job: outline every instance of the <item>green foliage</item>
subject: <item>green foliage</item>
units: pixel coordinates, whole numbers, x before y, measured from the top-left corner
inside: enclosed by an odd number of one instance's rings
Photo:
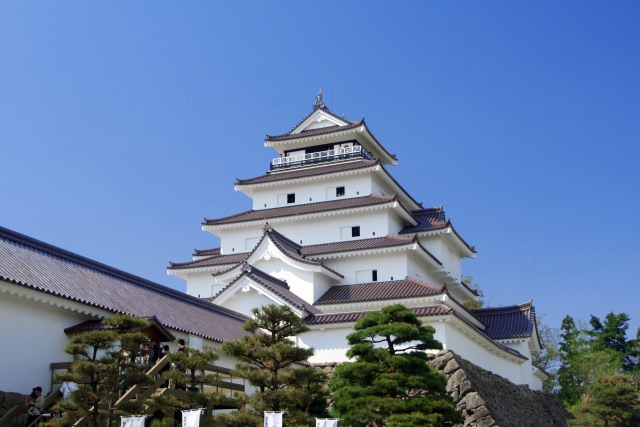
[[[464,278],[463,282],[466,286],[475,291],[478,297],[477,299],[473,300],[466,300],[463,304],[467,309],[472,310],[479,309],[483,308],[485,304],[483,300],[484,294],[482,290],[480,289],[479,284],[473,282],[473,276],[468,275]]]
[[[446,423],[462,423],[462,417],[446,392],[446,378],[428,365],[425,350],[442,348],[442,344],[433,338],[435,331],[432,327],[422,325],[421,321],[408,309],[401,305],[394,305],[366,315],[355,324],[353,333],[347,337],[350,346],[347,355],[356,361],[337,366],[331,388],[333,395],[335,415],[343,420],[346,425],[355,426],[442,426]]]
[[[313,422],[313,416],[321,416],[325,411],[325,376],[322,372],[304,365],[314,350],[297,347],[292,338],[308,330],[301,319],[286,306],[269,305],[252,311],[253,317],[245,323],[244,329],[251,333],[239,341],[224,343],[222,348],[226,354],[241,361],[234,370],[234,374],[249,381],[258,391],[247,399],[247,403],[255,412],[247,410],[219,418],[227,425],[239,425],[240,419],[261,421],[260,411],[286,411],[287,425],[306,424]]]
[[[69,425],[80,418],[88,417],[90,425],[97,427],[99,423],[111,425],[122,415],[141,410],[141,403],[131,402],[119,408],[114,407],[122,389],[131,384],[150,382],[144,373],[145,368],[135,364],[131,355],[138,351],[140,343],[146,342],[148,338],[140,331],[149,324],[145,320],[126,315],[117,315],[103,321],[103,328],[74,335],[64,351],[73,356],[74,361],[68,373],[56,375],[56,382],[73,381],[78,385],[78,390],[74,392],[73,399],[61,401],[57,407],[67,415],[56,422],[59,426]]]
[[[560,338],[558,330],[550,327],[543,322],[543,315],[536,318],[536,326],[541,347],[541,350],[532,354],[532,363],[543,370],[549,375],[548,379],[543,382],[543,391],[551,393],[559,389],[558,378],[558,372],[561,362],[561,355],[559,347],[560,343]]]
[[[583,400],[576,413],[576,419],[570,424],[577,426],[585,425],[624,426],[636,426],[640,424],[640,412],[638,408],[640,401],[637,392],[631,384],[631,379],[626,376],[619,375],[615,376],[602,376],[592,387],[590,393]]]
[[[619,423],[610,415],[603,415],[606,408],[616,408],[617,403],[625,405],[623,396],[610,391],[628,387],[637,392],[638,388],[638,339],[628,340],[626,336],[629,318],[625,313],[609,313],[602,322],[597,316],[591,316],[589,327],[578,327],[570,316],[563,318],[561,339],[559,344],[560,358],[562,365],[558,370],[559,396],[567,408],[577,416],[577,423],[599,423],[606,419],[608,423]],[[606,396],[612,400],[602,405],[596,402],[604,402]],[[609,425],[628,425],[623,423]]]
[[[219,379],[216,373],[207,373],[207,369],[220,357],[213,349],[206,349],[200,350],[192,348],[184,348],[186,350],[168,354],[168,358],[175,369],[163,371],[161,376],[171,384],[176,384],[185,389],[181,393],[156,395],[147,400],[147,413],[154,414],[159,427],[165,422],[172,426],[173,420],[169,415],[185,410],[213,406],[222,396],[218,393],[201,393],[199,388],[200,384],[214,384]]]

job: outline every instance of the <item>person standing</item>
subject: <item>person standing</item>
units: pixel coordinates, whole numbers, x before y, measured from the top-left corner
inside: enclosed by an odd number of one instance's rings
[[[160,344],[156,341],[157,340],[153,337],[149,339],[149,355],[148,362],[150,367],[153,367],[157,362],[160,358],[161,349]]]
[[[177,352],[183,352],[185,357],[188,355],[184,339],[179,339],[178,342],[178,348]],[[180,390],[186,390],[186,386],[176,381],[175,389]],[[180,372],[184,373],[184,369],[177,363],[175,365],[175,369]]]
[[[42,387],[39,386],[32,389],[32,393],[30,395],[27,400],[28,407],[27,414],[27,421],[26,426],[28,427],[36,424],[40,418],[42,411],[44,408],[44,398],[42,395]]]

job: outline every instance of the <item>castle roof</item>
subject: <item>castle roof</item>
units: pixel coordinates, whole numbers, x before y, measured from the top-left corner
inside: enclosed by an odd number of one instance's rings
[[[191,261],[179,263],[170,262],[169,270],[194,269],[196,268],[215,267],[234,265],[245,260],[249,256],[250,252],[226,254],[220,254],[219,248],[209,250],[213,255],[206,256],[204,251],[200,252],[199,256],[205,256],[207,257]]]
[[[320,310],[308,303],[291,291],[289,286],[286,281],[278,279],[255,267],[245,262],[242,268],[242,274],[235,279],[215,296],[214,299],[232,289],[246,278],[259,285],[283,299],[293,306],[307,313],[315,314],[319,314]]]
[[[341,304],[346,303],[400,299],[439,295],[445,292],[445,285],[437,286],[426,283],[413,278],[408,278],[400,280],[336,286],[332,287],[315,302],[315,305]]]
[[[522,304],[504,307],[499,307],[473,310],[472,314],[487,326],[485,333],[493,339],[498,340],[530,337],[534,334],[534,330],[536,322],[535,311],[531,300]]]
[[[318,166],[292,169],[286,169],[273,171],[257,177],[246,179],[236,179],[236,185],[250,185],[267,183],[297,179],[330,174],[346,172],[374,167],[380,164],[377,160],[359,159],[357,160],[325,163]]]
[[[306,144],[320,138],[325,140],[329,139],[356,138],[371,152],[375,152],[378,158],[384,159],[384,163],[397,164],[397,156],[388,152],[371,133],[363,119],[357,122],[350,121],[331,112],[322,101],[322,94],[318,93],[318,98],[311,113],[309,114],[287,133],[276,135],[267,135],[265,139],[265,145],[271,147],[282,146],[290,146],[298,144]]]
[[[346,209],[361,208],[371,206],[382,205],[396,201],[396,196],[371,195],[362,197],[334,200],[315,203],[311,203],[258,210],[251,210],[218,219],[204,219],[203,226],[214,226],[244,222],[259,221],[265,221],[276,218],[296,216],[308,214],[314,214]]]
[[[309,316],[304,319],[304,322],[309,325],[335,324],[340,323],[354,323],[369,312],[362,312],[327,313],[309,315]],[[409,308],[413,313],[420,317],[434,316],[451,314],[454,313],[453,309],[443,304],[438,304],[421,307],[417,307]]]
[[[0,280],[25,288],[113,313],[124,313],[139,317],[156,316],[163,326],[173,330],[189,333],[219,342],[235,340],[246,334],[242,327],[247,318],[238,313],[117,269],[4,228],[0,226]]]

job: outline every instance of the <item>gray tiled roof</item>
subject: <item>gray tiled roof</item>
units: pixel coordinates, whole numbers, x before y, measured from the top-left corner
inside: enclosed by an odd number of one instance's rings
[[[219,342],[235,340],[246,334],[242,327],[246,318],[240,314],[114,268],[4,228],[0,227],[0,280],[89,306],[116,313],[126,313],[140,317],[156,316],[165,327],[175,330],[193,334]]]
[[[377,301],[418,297],[438,295],[445,292],[445,287],[428,284],[412,278],[407,278],[402,280],[375,282],[360,284],[333,286],[315,302],[315,305],[321,305],[338,304],[371,301]]]
[[[247,179],[238,179],[235,185],[248,185],[266,183],[324,175],[343,172],[369,168],[380,164],[378,160],[360,159],[356,161],[350,161],[330,162],[321,166],[300,168],[289,170],[278,170],[274,172],[270,172],[264,175]]]
[[[372,195],[363,197],[335,200],[322,202],[288,206],[261,210],[251,210],[219,219],[205,219],[203,225],[219,225],[255,221],[266,221],[270,219],[277,218],[295,216],[353,208],[357,208],[384,204],[392,202],[396,200],[396,195],[389,196]]]
[[[358,320],[369,312],[347,312],[344,313],[313,314],[304,319],[306,324],[311,325],[346,323],[356,322]],[[410,308],[411,311],[419,317],[423,317],[445,315],[453,313],[453,310],[449,307],[443,304],[439,304],[435,305]]]
[[[487,326],[485,333],[491,338],[496,340],[501,339],[520,338],[531,337],[536,322],[535,315],[535,311],[531,301],[529,302],[513,306],[473,310],[472,313],[475,317]]]

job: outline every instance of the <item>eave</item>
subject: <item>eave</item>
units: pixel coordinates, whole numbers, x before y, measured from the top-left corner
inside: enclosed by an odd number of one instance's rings
[[[215,234],[219,231],[239,228],[260,227],[267,222],[272,225],[282,223],[306,221],[313,219],[334,216],[338,212],[341,214],[355,214],[383,209],[394,209],[400,218],[411,224],[416,224],[415,220],[409,211],[395,198],[392,201],[376,204],[372,204],[365,206],[359,206],[343,207],[317,212],[296,213],[293,210],[291,214],[286,214],[278,216],[265,216],[260,218],[248,220],[240,220],[213,225],[206,223],[211,220],[205,220],[202,226],[202,230]],[[264,209],[265,213],[271,209]]]
[[[449,222],[445,227],[433,230],[416,232],[415,234],[421,237],[423,236],[427,237],[432,236],[442,235],[446,235],[449,239],[460,252],[461,256],[467,258],[476,258],[476,252],[475,248],[469,245],[457,232]]]
[[[371,133],[363,120],[355,127],[351,127],[358,124],[350,124],[348,129],[342,130],[338,128],[334,131],[312,135],[294,134],[289,135],[275,139],[268,137],[265,141],[265,147],[271,148],[281,154],[287,149],[304,148],[313,145],[329,143],[337,143],[349,138],[357,140],[364,147],[374,155],[374,157],[380,159],[382,163],[387,164],[397,165],[397,160],[396,156],[387,152]]]

